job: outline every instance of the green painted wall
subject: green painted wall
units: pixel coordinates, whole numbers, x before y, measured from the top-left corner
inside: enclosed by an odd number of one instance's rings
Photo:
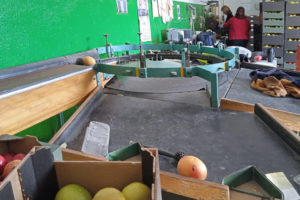
[[[8,0],[0,0],[0,65],[0,69],[24,64],[57,57],[84,51],[104,45],[106,41],[102,34],[109,33],[109,42],[113,44],[124,44],[125,42],[136,43],[138,42],[137,32],[139,32],[136,0],[128,0],[128,14],[117,14],[116,0]],[[158,43],[163,41],[164,37],[162,34],[167,28],[190,28],[189,21],[190,13],[186,10],[187,3],[182,3],[174,1],[174,20],[168,23],[164,24],[160,18],[152,18],[152,11],[151,0],[149,0],[151,29],[153,42]],[[28,134],[37,135],[41,140],[46,141],[58,130],[58,117],[55,116],[22,132],[18,135],[24,135]],[[194,5],[197,9],[197,16],[203,15],[204,11],[204,7],[199,5]],[[177,20],[177,5],[181,6],[181,20]],[[200,30],[199,23],[199,18],[196,19],[195,25],[196,29]],[[69,110],[65,115],[70,115],[74,112],[75,108]]]
[[[1,54],[0,61],[0,68],[10,67],[75,53],[95,48],[104,44],[104,33],[110,33],[109,41],[114,44],[122,44],[127,41],[133,43],[138,42],[137,34],[138,30],[137,5],[136,0],[128,0],[128,14],[117,14],[116,0],[15,0],[0,0],[0,50]],[[189,28],[189,14],[186,9],[187,3],[174,2],[174,14],[175,19],[167,24],[163,24],[161,18],[152,19],[152,11],[150,13],[152,37],[154,42],[161,42],[161,31],[170,28]],[[177,3],[181,6],[181,15],[182,19],[178,22],[176,8]],[[203,6],[195,5],[197,8],[197,15],[203,15]],[[152,9],[151,0],[149,0],[150,12]]]

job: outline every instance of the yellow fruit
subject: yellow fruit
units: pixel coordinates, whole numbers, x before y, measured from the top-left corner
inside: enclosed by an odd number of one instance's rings
[[[124,196],[118,189],[110,187],[106,187],[108,188],[104,188],[98,191],[93,198],[93,200],[126,200]]]
[[[56,195],[55,200],[88,200],[92,200],[92,197],[88,191],[83,187],[79,185],[73,184],[69,184],[60,189],[58,193]]]
[[[138,182],[133,182],[125,187],[122,191],[126,199],[127,200],[151,200],[151,191],[149,187],[142,183]]]
[[[96,60],[92,57],[90,56],[85,56],[83,59],[84,66],[85,65],[90,66],[91,65],[95,65],[96,64]]]

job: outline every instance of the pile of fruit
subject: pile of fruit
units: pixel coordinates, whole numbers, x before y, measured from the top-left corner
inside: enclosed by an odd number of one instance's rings
[[[5,179],[14,168],[22,161],[25,156],[25,154],[21,153],[16,154],[12,153],[6,153],[2,155],[0,155],[0,175],[1,173],[0,184],[4,178]]]
[[[75,184],[70,184],[65,186],[60,189],[56,195],[55,200],[151,200],[151,191],[149,187],[142,183],[138,182],[134,182],[124,187],[123,191],[119,191],[118,189],[111,187],[107,187],[100,190],[95,194],[93,198],[92,197],[90,193],[83,187],[79,185]]]

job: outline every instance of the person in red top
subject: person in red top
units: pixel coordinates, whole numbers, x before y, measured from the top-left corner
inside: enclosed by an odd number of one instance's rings
[[[239,7],[237,10],[235,17],[230,18],[230,20],[226,22],[223,26],[223,28],[229,28],[229,46],[238,46],[247,47],[247,45],[249,38],[250,23],[248,19],[245,15],[245,10],[243,7]]]

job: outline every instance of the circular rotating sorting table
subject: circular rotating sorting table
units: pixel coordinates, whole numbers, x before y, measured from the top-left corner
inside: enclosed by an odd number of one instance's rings
[[[107,58],[100,59],[100,63],[95,66],[96,71],[120,76],[146,78],[167,78],[165,77],[189,78],[196,76],[203,78],[211,83],[211,107],[219,107],[218,78],[218,74],[222,72],[231,70],[236,64],[236,58],[238,55],[238,49],[223,49],[223,45],[221,44],[216,48],[204,47],[201,42],[196,45],[174,44],[140,44],[138,45],[130,45],[130,44],[118,46],[107,45],[97,49],[100,57],[106,54]],[[131,52],[135,52],[135,54],[131,54]],[[164,60],[164,62],[158,62]]]

